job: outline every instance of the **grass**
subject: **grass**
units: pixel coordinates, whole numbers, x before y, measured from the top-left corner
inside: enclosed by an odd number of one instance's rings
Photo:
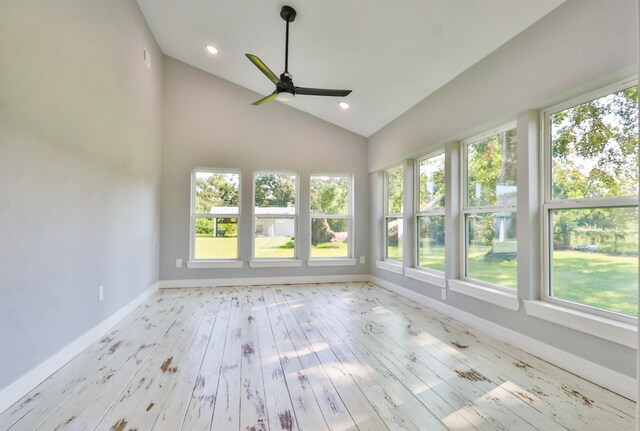
[[[564,250],[553,252],[553,273],[554,297],[561,299],[633,316],[637,316],[638,288],[638,259],[634,256],[617,256],[594,252]],[[490,247],[474,246],[469,251],[468,277],[513,288],[517,287],[517,265],[515,259],[493,259],[485,257]],[[208,236],[196,236],[196,259],[237,258],[237,238],[216,238]],[[293,240],[289,237],[268,238],[258,237],[255,244],[257,257],[276,258],[294,257]],[[322,244],[312,247],[312,257],[343,257],[347,255],[347,244],[342,242]],[[421,266],[444,271],[444,253],[441,247],[430,247],[431,255],[424,248],[420,258]],[[398,246],[388,246],[388,259],[401,260],[402,241]]]
[[[617,256],[594,252],[570,251],[555,251],[553,255],[553,273],[554,297],[628,315],[637,316],[638,290],[638,258],[629,256]]]
[[[216,237],[205,235],[196,235],[195,242],[195,259],[234,259],[238,257],[237,250],[237,237]]]
[[[316,245],[312,245],[311,250],[311,256],[315,258],[318,257],[324,258],[329,257],[348,257],[348,246],[347,242],[343,241],[341,242],[337,242],[321,243]]]

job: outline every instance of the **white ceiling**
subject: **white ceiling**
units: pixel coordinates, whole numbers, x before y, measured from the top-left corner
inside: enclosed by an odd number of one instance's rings
[[[289,4],[299,13],[290,27],[289,70],[297,86],[352,89],[353,93],[346,98],[352,108],[345,112],[338,107],[340,99],[329,97],[299,96],[289,105],[364,136],[368,137],[558,6],[565,0],[346,0],[303,1],[294,0],[137,0],[140,7],[162,51],[172,57],[264,95],[272,93],[275,87],[243,54],[257,54],[278,76],[284,69],[285,22],[278,16],[282,5]],[[217,56],[208,55],[203,48],[211,43],[221,51]],[[270,109],[268,104],[251,109]],[[248,105],[256,99],[246,99]]]

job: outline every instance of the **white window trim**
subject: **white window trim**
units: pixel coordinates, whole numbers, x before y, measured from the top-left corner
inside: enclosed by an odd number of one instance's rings
[[[376,268],[391,272],[393,273],[402,275],[404,273],[404,269],[401,262],[392,260],[387,260],[383,261],[375,261]]]
[[[540,181],[539,187],[542,191],[543,201],[541,218],[542,228],[542,265],[541,301],[530,301],[529,308],[540,318],[569,326],[577,320],[577,316],[585,317],[582,322],[591,334],[607,333],[607,330],[592,329],[596,326],[602,327],[601,322],[607,322],[614,327],[618,324],[624,325],[636,324],[638,318],[557,298],[550,295],[552,274],[551,261],[551,239],[550,212],[555,209],[581,209],[611,207],[629,207],[638,206],[638,196],[614,196],[596,198],[574,199],[561,200],[552,198],[551,192],[552,186],[551,136],[550,115],[639,84],[638,77],[634,76],[543,109],[541,117],[540,154],[542,159]],[[624,339],[625,335],[620,335],[618,339]],[[597,325],[588,322],[599,322]],[[572,316],[571,320],[565,317]],[[543,307],[537,305],[548,305]]]
[[[260,268],[283,267],[298,267],[302,266],[303,262],[302,260],[290,258],[282,258],[278,259],[268,258],[260,258],[249,261],[249,266],[252,268]]]
[[[557,324],[619,344],[636,349],[638,346],[638,330],[635,323],[626,323],[579,310],[560,305],[553,304],[546,301],[524,300],[525,309],[527,314],[534,317]]]
[[[299,266],[303,263],[300,260],[300,265],[274,265],[275,262],[290,261],[298,261],[299,252],[298,235],[299,230],[298,226],[299,214],[299,200],[300,180],[298,172],[276,170],[272,171],[266,170],[262,170],[253,172],[252,197],[252,218],[251,259],[249,263],[251,267],[286,266]],[[276,214],[264,214],[259,217],[264,218],[270,217],[277,218],[292,218],[294,221],[294,257],[275,258],[271,257],[261,258],[255,256],[255,241],[256,237],[255,233],[256,223],[255,203],[256,177],[260,175],[291,175],[295,176],[295,214],[292,216],[284,216]],[[261,260],[265,262],[265,265],[260,265]],[[266,264],[273,263],[270,265]]]
[[[383,239],[383,256],[384,262],[391,262],[394,268],[397,266],[396,263],[402,268],[403,262],[387,258],[387,220],[390,218],[401,218],[403,222],[403,229],[404,227],[404,207],[402,213],[388,213],[388,179],[389,173],[399,170],[403,170],[403,180],[404,178],[404,164],[400,164],[385,170],[383,174],[383,210],[384,214]],[[404,181],[403,183],[403,200],[404,198]],[[403,260],[404,258],[404,252],[403,254]],[[392,272],[396,272],[394,269]]]
[[[317,258],[311,259],[306,262],[309,267],[318,267],[341,266],[356,266],[357,260],[352,258],[348,258],[342,257],[341,258],[335,257],[328,258]]]
[[[430,211],[420,212],[420,171],[419,164],[423,161],[440,156],[445,156],[444,148],[435,152],[414,160],[414,193],[415,223],[415,263],[414,261],[415,272],[406,270],[410,268],[405,268],[405,274],[409,277],[437,285],[441,287],[446,287],[446,282],[444,272],[427,267],[419,266],[420,255],[419,240],[420,240],[419,225],[419,218],[433,216],[446,216],[445,208]],[[437,284],[433,281],[424,280],[425,270],[427,273],[426,277],[443,284]],[[445,172],[445,191],[446,189],[446,161],[444,162]],[[410,274],[414,274],[413,278]]]
[[[239,169],[211,168],[199,167],[193,169],[191,173],[190,212],[189,256],[189,260],[187,263],[187,268],[238,268],[242,267],[242,262],[239,255],[240,247],[240,231],[239,227],[242,204],[242,176]],[[196,172],[234,174],[238,174],[238,209],[237,213],[231,215],[227,214],[223,215],[217,214],[203,214],[195,212]],[[238,254],[235,258],[205,259],[195,259],[195,224],[196,218],[237,218],[238,222],[237,252]],[[202,266],[206,263],[213,266]]]
[[[454,279],[448,279],[447,283],[449,290],[484,301],[503,308],[513,311],[518,311],[520,307],[520,303],[518,298],[515,294],[515,292],[510,292],[476,283]]]
[[[334,261],[348,261],[353,260],[355,265],[353,248],[354,241],[353,237],[354,227],[353,225],[354,221],[354,174],[344,174],[334,173],[330,174],[324,173],[312,173],[309,178],[309,199],[311,199],[311,178],[320,176],[333,177],[348,177],[348,202],[347,215],[332,214],[310,213],[309,225],[310,241],[312,236],[312,224],[314,218],[339,219],[348,219],[348,232],[347,245],[348,249],[347,256],[339,257],[312,257],[312,246],[310,243],[308,266],[347,266],[351,263],[339,264],[330,264],[318,263],[321,261],[329,262]]]
[[[418,268],[404,268],[404,275],[410,278],[435,286],[442,288],[446,288],[447,282],[444,273],[439,271],[431,270],[427,268],[420,267]]]
[[[192,261],[191,260],[186,263],[188,269],[226,269],[243,268],[244,262],[240,260],[210,260],[204,261],[202,260]]]
[[[481,134],[470,137],[460,142],[460,161],[461,165],[460,174],[460,254],[459,258],[460,266],[460,280],[448,280],[450,289],[479,299],[495,297],[494,292],[508,295],[516,299],[517,306],[516,311],[520,308],[517,299],[517,289],[499,285],[484,281],[467,277],[467,235],[468,231],[467,220],[467,214],[509,212],[517,213],[517,204],[512,206],[480,206],[468,207],[468,179],[467,146],[474,143],[503,132],[517,128],[517,121],[513,121]],[[515,303],[511,301],[505,308],[513,309]],[[473,294],[471,289],[477,289],[481,293]],[[458,290],[455,290],[451,282],[454,282]],[[491,298],[485,300],[492,302]],[[496,298],[502,298],[499,294]]]

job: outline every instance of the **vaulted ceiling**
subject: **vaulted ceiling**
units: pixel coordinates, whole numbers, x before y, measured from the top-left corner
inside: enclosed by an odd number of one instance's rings
[[[282,5],[287,4],[297,9],[297,18],[290,25],[289,69],[297,86],[353,89],[346,99],[352,108],[341,110],[335,97],[299,96],[289,103],[293,107],[366,137],[371,135],[561,4],[564,0],[408,0],[402,2],[377,0],[328,0],[309,2],[298,0],[279,1],[269,0],[137,0],[140,7],[162,51],[167,55],[264,95],[273,93],[273,84],[250,63],[244,53],[257,54],[278,76],[284,69],[285,23],[279,15]],[[220,52],[214,56],[204,50],[207,43],[216,46]],[[271,109],[268,104],[251,109]],[[246,99],[248,105],[256,99]]]

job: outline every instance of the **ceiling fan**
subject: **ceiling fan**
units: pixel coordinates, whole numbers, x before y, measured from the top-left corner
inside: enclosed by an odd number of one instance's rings
[[[294,85],[292,78],[288,71],[289,23],[294,21],[296,16],[296,12],[292,7],[284,5],[280,13],[281,18],[286,21],[285,67],[285,69],[279,79],[260,58],[252,54],[245,54],[254,65],[275,84],[276,88],[273,93],[251,104],[257,106],[275,99],[282,101],[292,101],[295,95],[306,95],[323,96],[344,97],[350,94],[352,90],[321,89],[317,88],[298,87]]]

